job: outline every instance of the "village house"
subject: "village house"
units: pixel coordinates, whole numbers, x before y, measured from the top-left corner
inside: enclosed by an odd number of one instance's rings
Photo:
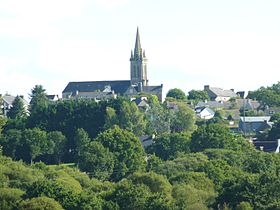
[[[0,95],[1,101],[0,108],[1,106],[1,113],[5,116],[7,116],[7,114],[12,107],[12,105],[16,97],[17,96],[8,95],[10,94],[6,94],[4,95]],[[29,103],[25,100],[23,96],[20,96],[21,99],[23,103],[23,105],[26,111],[27,114],[28,112]]]
[[[210,98],[210,100],[215,101],[229,101],[230,98],[233,98],[238,96],[234,91],[233,89],[229,90],[224,90],[220,88],[214,87],[210,87],[209,85],[205,85],[204,87],[204,91],[206,91]]]
[[[257,132],[261,132],[264,130],[273,128],[272,127],[273,123],[269,121],[271,117],[269,116],[252,116],[248,117],[240,117],[239,125],[239,129],[242,133],[247,134],[256,134]]]
[[[199,117],[200,119],[209,120],[207,119],[212,119],[214,117],[215,113],[213,110],[208,107],[197,107],[195,108],[196,116]]]

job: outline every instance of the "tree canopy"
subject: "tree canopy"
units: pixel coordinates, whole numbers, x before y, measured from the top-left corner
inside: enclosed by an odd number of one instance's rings
[[[172,89],[170,89],[167,94],[166,97],[167,97],[173,98],[177,100],[181,100],[183,101],[187,99],[185,98],[187,98],[185,93],[180,89],[176,88]]]

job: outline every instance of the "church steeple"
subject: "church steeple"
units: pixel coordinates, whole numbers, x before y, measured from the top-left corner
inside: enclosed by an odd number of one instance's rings
[[[137,26],[136,38],[134,51],[134,55],[131,50],[131,53],[130,64],[131,84],[134,85],[140,85],[141,82],[141,86],[148,86],[147,71],[147,61],[145,53],[145,51],[142,51],[141,45],[140,38],[139,28]]]
[[[140,58],[142,55],[142,50],[140,41],[139,28],[137,27],[136,39],[135,44],[134,52],[134,56]]]

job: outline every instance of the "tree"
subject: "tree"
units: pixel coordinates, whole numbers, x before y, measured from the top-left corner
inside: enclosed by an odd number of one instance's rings
[[[12,106],[8,113],[7,114],[8,117],[12,119],[17,119],[26,118],[27,116],[26,110],[24,106],[24,104],[21,97],[20,96],[16,96],[13,102],[12,101]]]
[[[114,127],[103,132],[99,134],[95,140],[101,143],[104,147],[109,149],[110,152],[114,154],[115,163],[114,172],[110,178],[113,180],[119,180],[124,177],[137,171],[142,171],[145,167],[145,153],[139,139],[132,133],[128,131],[120,129],[118,126],[114,126]]]
[[[210,206],[211,205],[215,202],[215,196],[216,198],[217,194],[215,191],[215,186],[212,180],[209,179],[205,173],[199,172],[195,172],[192,171],[188,172],[183,172],[175,174],[170,178],[170,181],[174,187],[173,190],[173,195],[177,197],[177,202],[179,202],[179,206],[183,206],[197,204],[202,204],[206,206]],[[194,195],[190,195],[189,196],[188,191],[193,191]],[[182,191],[186,192],[182,195],[177,195]],[[200,198],[197,200],[192,198],[197,197]],[[182,188],[178,187],[182,185]],[[185,199],[185,201],[183,200],[181,199]]]
[[[199,100],[200,101],[210,100],[208,93],[205,91],[196,90],[192,90],[188,92],[188,99],[191,100],[195,101],[196,104]]]
[[[114,167],[114,153],[110,152],[108,148],[104,148],[102,144],[101,143],[96,141],[91,141],[88,145],[82,152],[80,156],[79,167],[82,171],[86,171],[89,175],[91,177],[92,177],[96,178],[100,180],[106,180],[112,175]]]
[[[118,207],[113,209],[117,209],[136,210],[134,209],[144,210],[145,208],[145,204],[150,196],[151,196],[151,193],[149,189],[146,185],[141,184],[135,185],[130,181],[126,180],[122,180],[124,181],[119,182],[113,192],[104,199],[114,202],[117,206]]]
[[[91,140],[88,135],[88,134],[84,129],[80,128],[79,129],[78,128],[74,137],[74,140],[76,144],[76,148],[74,149],[77,163],[79,164],[81,157],[81,156],[86,150]]]
[[[23,201],[20,205],[19,209],[22,210],[26,209],[33,210],[63,210],[62,206],[56,201],[54,199],[43,196],[41,197],[33,198],[29,200]]]
[[[61,158],[65,151],[64,152],[65,148],[66,138],[62,133],[63,132],[57,131],[54,131],[47,133],[47,140],[49,144],[52,148],[49,148],[50,154],[54,157],[55,161],[55,162],[59,164],[61,162]]]
[[[156,138],[154,144],[153,144],[147,148],[147,150],[150,154],[154,154],[164,160],[165,160],[176,157],[176,154],[181,153],[179,152],[188,153],[190,152],[190,141],[191,135],[188,133],[174,133],[168,134],[166,133]]]
[[[13,129],[9,129],[1,139],[0,137],[0,143],[3,147],[3,154],[8,156],[14,159],[19,159],[17,153],[18,148],[22,143],[22,132],[21,130]]]
[[[264,110],[266,106],[279,106],[280,104],[280,82],[276,83],[271,86],[265,87],[261,87],[255,91],[249,91],[247,98],[254,99],[255,99],[261,102],[261,106]]]
[[[0,115],[0,135],[1,137],[2,130],[7,121],[7,119]]]
[[[38,128],[34,128],[32,129],[27,129],[23,131],[22,136],[24,142],[23,143],[23,148],[26,147],[27,147],[28,155],[30,159],[31,164],[32,164],[35,158],[46,153],[47,153],[48,147],[47,135],[45,131],[43,131]]]
[[[171,195],[172,187],[167,178],[162,175],[157,174],[153,172],[150,172],[146,173],[135,173],[127,178],[132,181],[132,183],[136,185],[143,184],[149,187],[150,191],[153,193],[157,193],[161,194],[170,199],[171,199]]]
[[[203,169],[204,165],[208,163],[209,162],[208,157],[204,154],[197,152],[199,153],[195,153],[183,154],[175,159],[173,160],[164,161],[160,164],[156,165],[153,169],[154,172],[167,176],[169,178],[177,174],[188,171],[200,171]]]
[[[26,197],[30,198],[37,197],[42,197],[44,196],[55,199],[57,201],[61,204],[63,208],[68,209],[75,210],[73,209],[78,209],[80,197],[79,194],[81,193],[74,190],[75,189],[70,189],[69,187],[64,184],[60,183],[55,180],[39,180],[30,185],[26,192]]]
[[[280,121],[280,112],[276,112],[278,113],[273,114],[271,117],[270,121],[276,123],[279,121]]]
[[[16,209],[18,205],[21,201],[24,194],[24,191],[20,190],[21,189],[11,188],[0,188],[0,209],[7,210],[11,210]]]
[[[197,189],[191,185],[183,184],[176,184],[173,186],[173,190],[172,194],[176,201],[176,206],[178,206],[180,210],[181,209],[196,209],[207,210],[207,200],[213,195],[209,195],[209,193],[205,191]]]
[[[43,87],[42,85],[35,85],[35,87],[31,90],[30,99],[31,97],[30,106],[30,110],[31,112],[37,110],[35,109],[40,108],[40,106],[45,107],[48,105],[48,100],[47,96],[46,91]]]
[[[31,91],[30,98],[31,98],[29,110],[30,111],[29,122],[29,127],[38,127],[42,129],[45,129],[47,126],[47,110],[49,103],[49,101],[47,97],[46,91],[43,87],[42,85],[36,85]]]
[[[184,103],[177,103],[178,109],[172,110],[171,125],[171,132],[191,132],[195,130],[196,129],[195,122],[195,115],[194,111],[190,108]]]
[[[113,108],[108,106],[106,109],[105,121],[105,125],[104,126],[105,130],[110,128],[114,126],[114,125],[118,125],[119,123],[118,117],[116,113],[116,110]]]
[[[176,88],[172,89],[170,89],[167,94],[166,97],[174,98],[174,99],[178,100],[185,101],[187,97],[186,98],[186,94],[180,89]]]
[[[172,116],[169,110],[162,105],[160,104],[152,104],[150,108],[145,113],[146,118],[147,122],[147,126],[146,126],[148,135],[149,134],[158,134],[158,135],[168,132],[166,133],[170,132],[170,128],[171,116]]]
[[[241,202],[236,206],[236,210],[253,210],[253,209],[249,202],[241,201],[243,202]]]
[[[193,132],[191,143],[191,147],[192,151],[203,151],[204,149],[211,148],[237,148],[237,144],[241,142],[230,132],[229,128],[224,125],[220,124],[210,124],[206,126],[200,126],[197,131]]]
[[[125,129],[129,131],[134,133],[137,137],[143,135],[146,127],[146,122],[144,118],[144,114],[140,112],[140,111],[135,103],[124,100],[120,100],[120,102],[119,107],[116,107],[116,109],[109,107],[106,108],[105,126],[105,129],[111,128],[115,125],[118,125],[121,129]]]
[[[268,139],[272,140],[276,140],[280,139],[280,121],[278,121],[273,125],[272,129],[268,132]]]

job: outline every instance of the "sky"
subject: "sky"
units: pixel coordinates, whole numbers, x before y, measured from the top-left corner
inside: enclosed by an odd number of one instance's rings
[[[170,88],[180,88],[186,93],[192,89],[201,90],[206,85],[239,91],[255,90],[262,86],[269,86],[280,81],[280,0],[152,0],[47,0],[0,0],[0,94],[23,95],[27,98],[33,87],[38,84],[42,84],[48,94],[61,94],[68,82],[73,81],[126,80],[130,79],[130,52],[134,48],[137,25],[139,28],[142,48],[146,51],[146,55],[148,59],[148,76],[150,85],[163,85],[165,94]]]

